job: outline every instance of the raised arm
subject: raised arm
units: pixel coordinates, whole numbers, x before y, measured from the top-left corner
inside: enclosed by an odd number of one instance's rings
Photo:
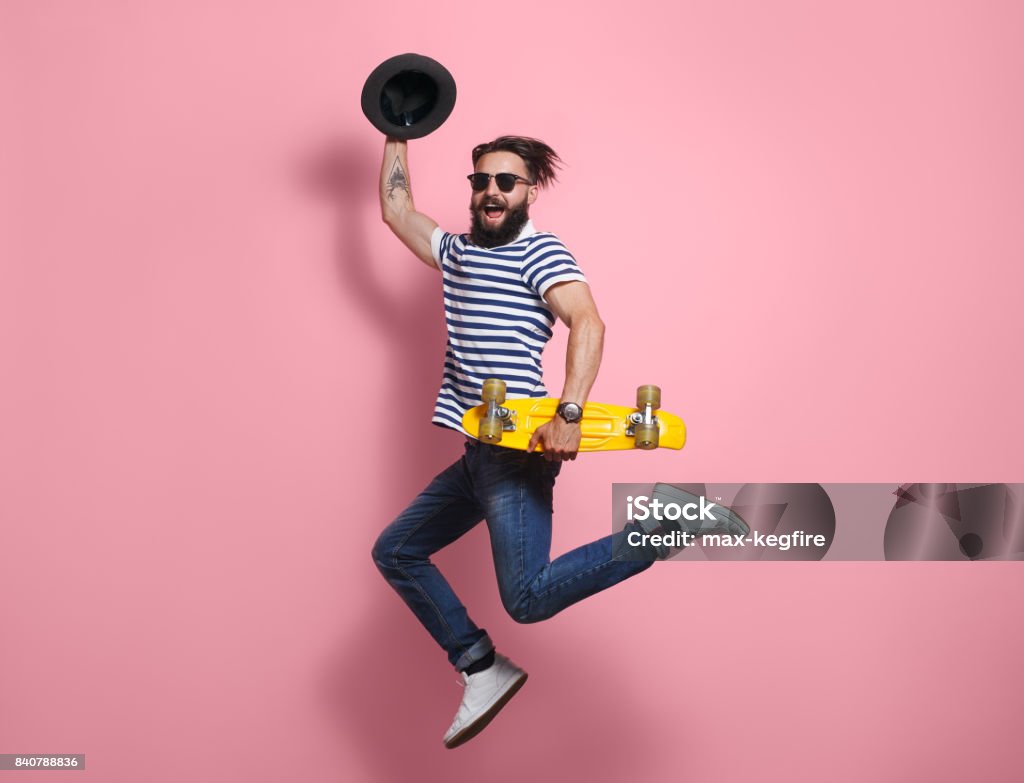
[[[380,200],[383,220],[400,240],[420,259],[432,268],[437,269],[431,250],[431,237],[438,224],[427,216],[416,211],[413,200],[407,158],[407,141],[390,138],[386,138],[380,181]]]

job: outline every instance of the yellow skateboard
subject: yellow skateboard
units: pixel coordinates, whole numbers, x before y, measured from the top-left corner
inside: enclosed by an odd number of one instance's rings
[[[685,443],[686,431],[682,418],[660,410],[660,388],[648,384],[638,388],[636,408],[587,402],[582,412],[580,451],[594,451],[667,448],[681,449]],[[555,416],[559,400],[552,398],[526,398],[505,401],[505,381],[491,378],[484,381],[482,393],[483,404],[470,409],[463,417],[462,424],[467,432],[476,433],[481,441],[525,451],[534,432]]]

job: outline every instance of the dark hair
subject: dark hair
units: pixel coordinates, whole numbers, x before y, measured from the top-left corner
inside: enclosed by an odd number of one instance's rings
[[[472,152],[472,160],[474,167],[483,155],[493,152],[504,151],[516,154],[524,161],[531,180],[536,184],[543,187],[556,180],[555,168],[561,165],[562,161],[552,148],[540,140],[521,136],[501,136],[490,142],[477,145]]]

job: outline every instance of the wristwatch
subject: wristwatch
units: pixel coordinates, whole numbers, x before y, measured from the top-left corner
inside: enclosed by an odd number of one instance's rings
[[[582,418],[582,408],[579,404],[571,402],[562,402],[557,407],[556,412],[562,419],[568,423],[579,423]]]

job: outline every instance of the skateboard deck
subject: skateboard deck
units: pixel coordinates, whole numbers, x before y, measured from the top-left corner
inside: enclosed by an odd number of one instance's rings
[[[684,423],[680,417],[658,409],[649,413],[653,421],[647,424],[657,426],[658,437],[638,445],[635,435],[637,425],[643,423],[643,408],[588,402],[583,407],[580,451],[600,451],[661,448],[681,449],[685,443],[686,431]],[[484,431],[494,433],[493,429],[487,431],[488,402],[472,408],[465,413],[462,424],[466,431],[486,442],[513,449],[526,450],[533,433],[555,416],[559,400],[554,398],[522,398],[502,401],[496,405],[496,412],[508,414],[501,417],[500,435],[481,436],[481,422],[485,422]]]

